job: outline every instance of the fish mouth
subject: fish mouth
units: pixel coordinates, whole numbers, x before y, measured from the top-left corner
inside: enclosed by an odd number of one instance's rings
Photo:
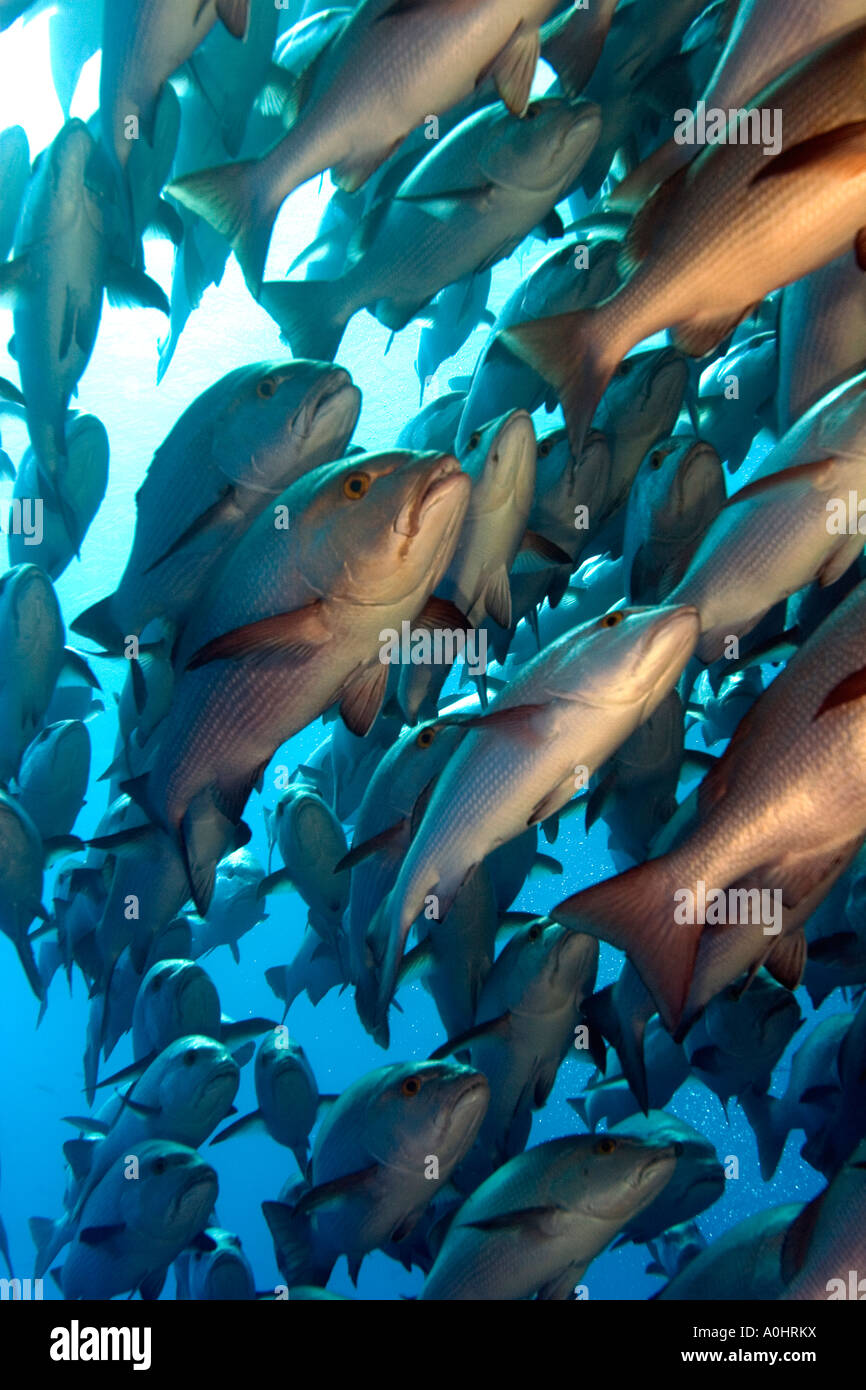
[[[185,1206],[187,1206],[200,1187],[217,1188],[217,1175],[214,1169],[207,1165],[202,1165],[202,1167],[192,1173],[179,1191],[172,1205],[173,1217],[179,1217]]]
[[[484,1074],[479,1073],[472,1077],[468,1078],[455,1097],[451,1106],[449,1119],[452,1123],[458,1115],[462,1115],[465,1111],[479,1108],[482,1102],[485,1110],[490,1098],[490,1086]]]
[[[668,1166],[673,1167],[673,1163],[682,1152],[683,1146],[677,1142],[670,1144],[650,1149],[645,1159],[636,1172],[634,1179],[634,1186],[639,1187],[653,1180],[657,1169],[661,1166]]]
[[[353,410],[360,405],[360,392],[347,371],[338,369],[326,377],[314,399],[308,403],[303,413],[302,434],[307,437],[323,418],[328,418],[339,409],[348,411],[350,403]]]
[[[640,642],[637,657],[638,663],[648,662],[650,668],[647,677],[650,695],[654,694],[659,682],[667,678],[670,671],[676,665],[684,668],[695,649],[700,633],[700,612],[694,605],[683,605],[663,610]]]
[[[467,493],[471,485],[467,475],[463,474],[460,464],[453,455],[444,455],[419,482],[407,503],[401,508],[394,523],[394,529],[397,534],[410,538],[418,535],[429,513],[444,500],[450,499],[454,492],[463,487],[465,481]]]

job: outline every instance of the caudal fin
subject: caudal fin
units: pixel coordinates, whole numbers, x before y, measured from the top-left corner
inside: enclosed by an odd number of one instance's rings
[[[283,198],[276,202],[270,197],[267,187],[264,160],[245,160],[188,174],[169,185],[167,192],[179,202],[206,221],[230,242],[243,271],[248,287],[256,298],[260,295],[272,232]]]
[[[751,1086],[739,1094],[740,1104],[756,1138],[762,1179],[766,1182],[771,1180],[777,1168],[785,1146],[788,1130],[782,1121],[783,1104],[777,1097],[756,1092]]]
[[[29,983],[38,1001],[42,1004],[45,996],[45,987],[34,956],[30,937],[25,935],[16,942],[16,949]]]
[[[29,1229],[37,1252],[34,1273],[34,1278],[41,1279],[47,1273],[51,1263],[71,1237],[64,1222],[55,1222],[49,1218],[33,1217],[29,1219]]]
[[[338,302],[335,292],[336,281],[269,281],[263,285],[260,297],[261,304],[278,325],[282,338],[291,346],[294,357],[322,361],[333,361],[339,348],[349,317]]]
[[[682,871],[672,866],[668,859],[657,859],[636,867],[582,891],[563,901],[549,914],[554,921],[605,940],[626,953],[652,996],[665,1026],[673,1033],[680,1022],[686,1003],[701,935],[701,926],[676,923],[674,916],[676,908],[675,894],[682,883]]]
[[[506,346],[554,387],[562,405],[573,458],[581,458],[584,441],[596,408],[620,360],[602,352],[596,330],[598,311],[591,308],[514,325],[504,330],[501,336]]]

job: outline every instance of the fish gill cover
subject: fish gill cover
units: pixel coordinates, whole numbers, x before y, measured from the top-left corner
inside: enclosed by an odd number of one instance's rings
[[[4,1059],[0,1252],[3,1298],[32,1276],[46,1298],[290,1298],[822,1300],[862,1296],[866,1266],[866,578],[862,564],[866,485],[866,4],[681,0],[473,0],[450,5],[375,0],[322,11],[309,0],[1,0],[0,17],[0,297],[9,347],[0,353],[2,531],[9,567],[0,578],[0,1045]]]

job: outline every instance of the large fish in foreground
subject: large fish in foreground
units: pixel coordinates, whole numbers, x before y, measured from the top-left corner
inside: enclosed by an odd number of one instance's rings
[[[456,1214],[420,1297],[426,1300],[479,1300],[568,1299],[590,1263],[634,1217],[654,1200],[674,1173],[675,1147],[614,1135],[582,1135],[551,1140],[513,1158],[479,1187]]]
[[[674,685],[692,653],[699,623],[693,608],[617,610],[564,636],[521,669],[484,715],[470,720],[467,735],[435,786],[420,828],[405,859],[397,882],[368,933],[380,978],[380,1007],[384,1012],[392,994],[406,936],[431,894],[439,918],[444,919],[462,883],[491,851],[563,809],[589,777],[655,708]]]
[[[217,862],[198,845],[210,824],[238,821],[252,789],[280,744],[336,703],[348,725],[360,734],[370,729],[384,698],[389,666],[380,659],[381,635],[419,617],[452,555],[468,501],[470,482],[452,456],[399,453],[359,456],[314,470],[289,488],[276,503],[290,519],[290,529],[278,529],[270,510],[261,516],[234,551],[206,610],[185,632],[179,662],[185,668],[146,789],[132,788],[183,846],[198,911],[206,916]]]
[[[866,733],[866,585],[859,585],[800,649],[740,724],[726,752],[700,785],[697,828],[671,852],[572,896],[552,912],[554,919],[582,931],[592,931],[627,952],[651,993],[668,1028],[677,1027],[684,1013],[699,950],[707,933],[726,933],[735,943],[748,934],[755,968],[764,961],[793,987],[799,980],[805,960],[805,940],[801,931],[762,921],[761,889],[782,893],[782,907],[792,911],[856,852],[866,829],[866,783],[858,750]],[[709,901],[710,890],[740,889],[740,897],[731,900],[741,921],[734,934],[725,926],[676,920],[689,901],[674,894],[691,893],[696,904],[702,885]],[[736,978],[746,966],[739,962],[730,978]]]
[[[632,272],[623,288],[598,308],[507,329],[505,343],[545,375],[559,392],[576,455],[594,408],[617,365],[632,346],[661,329],[671,328],[675,344],[696,357],[709,353],[770,292],[817,269],[860,240],[866,189],[866,26],[862,26],[775,81],[747,104],[749,112],[765,108],[781,113],[782,149],[772,157],[761,144],[720,143],[706,148],[658,189],[633,222],[624,250],[624,267]]]
[[[470,95],[483,77],[492,76],[508,109],[518,116],[526,113],[540,50],[539,27],[554,9],[554,0],[456,0],[447,7],[434,0],[407,5],[400,0],[365,0],[328,49],[315,72],[309,98],[289,134],[264,158],[206,170],[173,183],[170,194],[205,218],[232,243],[252,292],[260,291],[273,226],[283,202],[296,187],[329,168],[338,187],[347,192],[356,191],[429,113],[446,112]]]

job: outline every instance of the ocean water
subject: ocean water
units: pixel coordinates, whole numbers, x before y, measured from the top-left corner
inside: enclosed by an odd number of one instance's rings
[[[122,571],[134,530],[134,496],[156,448],[188,404],[217,378],[240,364],[288,356],[271,319],[251,299],[233,259],[220,286],[209,290],[186,327],[166,379],[156,385],[157,349],[166,321],[154,311],[105,309],[98,343],[74,404],[104,421],[112,445],[109,489],[81,551],[56,585],[67,626],[78,613],[111,590]],[[0,1211],[7,1227],[16,1274],[30,1274],[34,1255],[27,1218],[61,1214],[65,1177],[62,1144],[74,1133],[62,1119],[84,1109],[82,1058],[88,1006],[86,986],[76,971],[70,992],[61,971],[54,977],[45,1018],[36,1029],[37,1007],[8,939],[0,935],[0,1095]],[[350,992],[328,994],[316,1009],[301,994],[287,1017],[291,1033],[304,1047],[322,1092],[337,1092],[381,1062],[424,1058],[444,1037],[433,1005],[420,983],[403,988],[387,1055],[373,1043],[358,1022]],[[714,1095],[695,1081],[679,1091],[668,1109],[705,1133],[724,1162],[736,1157],[740,1176],[728,1180],[723,1197],[697,1220],[709,1240],[752,1213],[783,1201],[807,1200],[823,1187],[822,1179],[798,1157],[798,1136],[791,1137],[774,1180],[761,1182],[754,1138],[736,1101],[726,1113]],[[386,356],[389,333],[364,312],[352,320],[338,357],[363,392],[363,410],[354,441],[371,450],[388,447],[418,408],[418,382],[413,368],[419,330],[415,325],[398,335]],[[260,1132],[206,1151],[219,1176],[218,1222],[239,1234],[261,1291],[282,1283],[261,1209],[297,1171],[293,1156]],[[291,960],[301,940],[307,912],[300,898],[290,894],[269,899],[268,918],[240,941],[240,965],[221,947],[205,962],[229,1016],[279,1017],[279,1007],[264,979],[265,969]],[[51,140],[63,121],[50,79],[47,14],[0,36],[0,127],[24,125],[34,153]],[[124,674],[119,663],[95,661],[107,711],[90,721],[93,779],[75,833],[92,834],[106,804],[106,785],[96,779],[112,760],[116,726],[113,698]],[[327,176],[294,193],[282,211],[271,249],[269,278],[279,278],[314,235],[331,190]],[[584,1279],[591,1299],[645,1299],[660,1286],[646,1271],[647,1249],[630,1245],[599,1256]],[[566,820],[552,852],[561,859],[569,892],[613,871],[601,825],[585,836],[580,816]],[[423,1280],[377,1252],[365,1259],[356,1292],[341,1259],[329,1286],[335,1291],[372,1300],[417,1294]],[[548,1105],[534,1119],[530,1143],[573,1132],[580,1126],[566,1099],[577,1094],[592,1069],[576,1055],[564,1063]],[[247,816],[253,830],[252,850],[267,863],[262,807],[276,804],[275,767],[302,763],[322,741],[327,730],[318,721],[280,749]],[[531,240],[494,272],[490,306],[495,312],[521,278],[555,247]],[[483,340],[483,329],[436,376],[427,398],[448,389],[448,378],[470,372]],[[565,894],[546,879],[528,881],[514,907],[541,912]],[[146,242],[147,270],[169,292],[173,251],[167,241]],[[97,105],[98,56],[86,66],[72,113],[88,118]],[[23,425],[3,420],[3,444],[17,463],[27,442]],[[241,1115],[256,1107],[251,1065],[245,1067],[236,1104]],[[600,986],[617,977],[621,956],[603,947]],[[798,991],[805,1021],[792,1046],[797,1046],[816,1017],[803,990]],[[108,1070],[118,1069],[132,1059],[128,1035],[113,1053]],[[0,346],[0,374],[16,380],[16,365]],[[791,1049],[774,1077],[774,1092],[782,1094]],[[11,335],[11,313],[0,309],[0,344]],[[48,871],[44,899],[50,905],[53,871]],[[58,1297],[54,1284],[46,1280],[45,1297]],[[174,1297],[172,1274],[161,1296]],[[834,996],[820,1015],[842,1005]],[[11,494],[11,484],[3,483],[1,501]],[[548,428],[560,417],[541,415]],[[551,78],[542,67],[539,88]]]

